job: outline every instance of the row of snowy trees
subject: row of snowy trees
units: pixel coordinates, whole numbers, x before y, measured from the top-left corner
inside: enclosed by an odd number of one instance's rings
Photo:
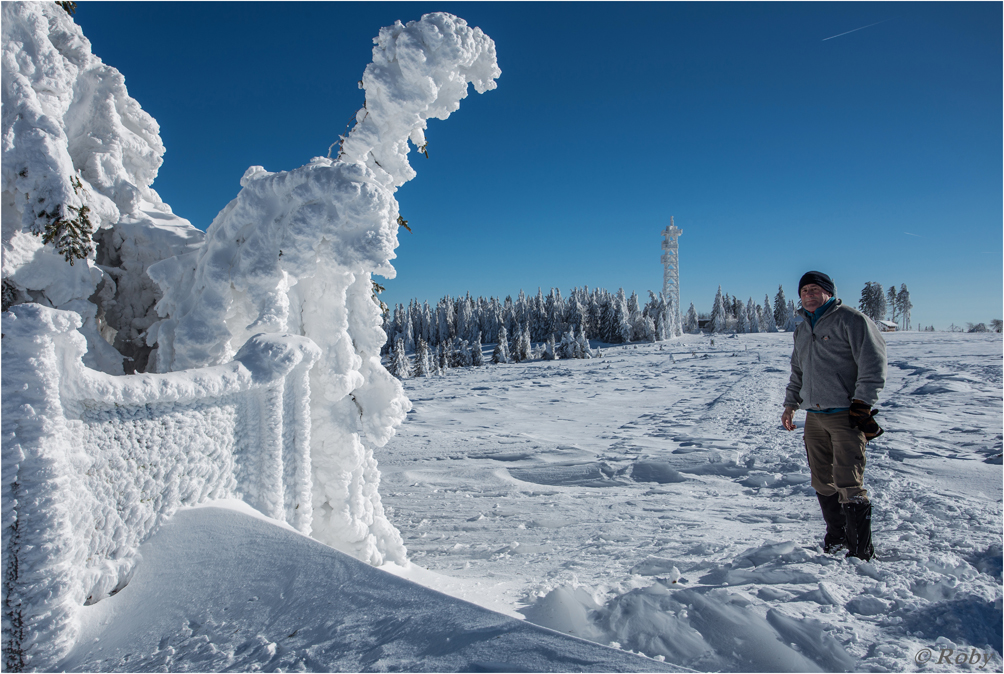
[[[388,370],[399,379],[442,374],[449,368],[484,366],[483,346],[479,336],[472,343],[457,336],[432,347],[420,336],[412,359],[407,355],[404,338],[398,337],[391,352]],[[571,327],[564,333],[559,344],[552,333],[545,342],[533,346],[529,326],[524,326],[511,340],[504,325],[500,330],[490,361],[495,364],[523,362],[529,360],[549,360],[579,358],[591,358],[602,355],[598,349],[592,349],[584,334]]]
[[[888,320],[898,324],[901,330],[910,330],[910,311],[913,306],[910,300],[910,294],[906,285],[902,283],[898,291],[893,284],[886,291],[880,283],[874,282],[866,282],[860,294],[859,309],[875,321]]]
[[[736,297],[730,297],[719,285],[707,328],[712,333],[734,332],[739,333],[750,333],[786,331],[794,331],[796,324],[795,303],[787,300],[780,285],[772,307],[769,295],[765,295],[763,304],[758,304],[750,297],[746,303]],[[683,330],[688,333],[700,332],[698,315],[692,303],[683,322]]]
[[[413,300],[406,306],[399,304],[385,316],[384,329],[388,337],[385,351],[396,349],[397,340],[401,339],[405,353],[416,353],[420,341],[431,347],[461,342],[495,344],[505,341],[502,334],[521,339],[525,336],[527,344],[563,340],[566,334],[577,335],[576,341],[595,340],[606,343],[655,342],[682,334],[679,313],[663,296],[649,292],[649,301],[642,305],[636,292],[627,296],[622,288],[615,293],[598,288],[591,291],[585,287],[573,289],[566,300],[558,289],[553,289],[545,296],[539,288],[536,295],[528,296],[521,290],[516,298],[472,298],[469,294],[458,298],[444,297],[434,306]]]

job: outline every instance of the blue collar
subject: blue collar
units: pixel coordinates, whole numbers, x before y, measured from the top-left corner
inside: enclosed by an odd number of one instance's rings
[[[810,324],[810,328],[814,328],[815,324],[818,320],[835,302],[836,298],[832,298],[826,302],[813,312],[805,312]]]

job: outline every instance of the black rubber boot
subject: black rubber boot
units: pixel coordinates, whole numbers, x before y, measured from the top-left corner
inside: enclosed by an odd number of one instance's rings
[[[874,553],[871,537],[871,521],[872,507],[869,502],[853,502],[842,504],[846,522],[846,531],[848,551],[845,557],[855,557],[867,561],[873,557]]]
[[[845,522],[845,516],[842,511],[838,493],[828,496],[824,496],[816,492],[826,526],[826,533],[824,537],[823,548],[824,553],[830,553],[835,552],[846,545]]]

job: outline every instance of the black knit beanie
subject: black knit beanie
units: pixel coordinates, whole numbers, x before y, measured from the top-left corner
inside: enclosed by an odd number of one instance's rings
[[[802,276],[799,282],[798,290],[800,295],[802,287],[811,284],[815,284],[831,296],[835,296],[835,288],[833,283],[829,276],[821,272],[815,271],[809,271]]]

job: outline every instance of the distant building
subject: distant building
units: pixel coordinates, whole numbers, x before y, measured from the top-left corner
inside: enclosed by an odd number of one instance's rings
[[[896,322],[885,320],[881,320],[876,322],[877,325],[882,332],[892,332],[898,330],[898,325]]]

